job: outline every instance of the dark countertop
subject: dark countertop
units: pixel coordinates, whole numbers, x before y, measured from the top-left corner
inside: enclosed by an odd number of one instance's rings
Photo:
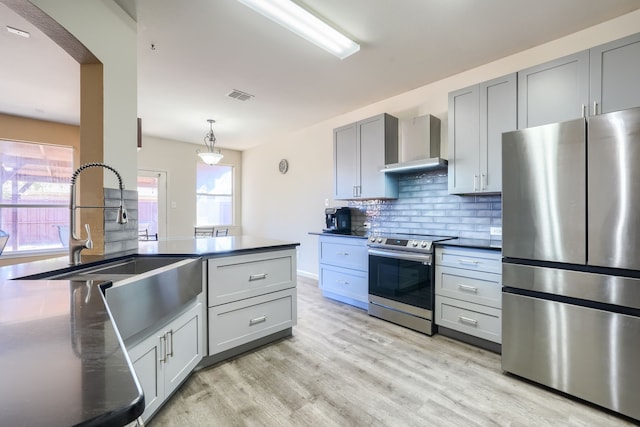
[[[501,251],[502,247],[502,241],[478,239],[458,238],[459,239],[448,240],[440,242],[436,242],[436,246],[452,246],[473,248],[484,249],[489,249],[497,251]]]
[[[45,260],[0,267],[0,376],[4,385],[0,390],[0,426],[119,426],[124,425],[140,416],[145,408],[142,392],[116,327],[110,316],[103,293],[99,286],[108,286],[110,282],[97,282],[91,285],[84,281],[54,280],[8,280],[13,278],[60,270],[70,270],[68,256]],[[82,267],[137,255],[199,256],[213,257],[296,247],[299,243],[244,236],[140,242],[139,250],[99,256],[82,256]]]
[[[84,282],[36,280],[30,281],[6,281],[0,285],[0,376],[4,385],[0,390],[0,426],[21,426],[123,425],[139,417],[145,408],[143,394],[123,345],[107,310],[104,297],[97,284],[88,285]]]
[[[336,233],[322,232],[309,232],[308,234],[312,235],[325,236],[344,237],[348,238],[367,239],[369,235],[369,233],[361,232],[354,232],[347,234]]]
[[[453,246],[486,249],[501,251],[502,247],[502,241],[498,240],[473,239],[463,238],[453,238],[455,239],[439,242],[435,242],[436,245],[443,246]],[[354,232],[350,234],[342,234],[322,232],[309,232],[310,235],[327,236],[331,236],[362,239],[368,239],[369,233],[360,232],[362,233]]]

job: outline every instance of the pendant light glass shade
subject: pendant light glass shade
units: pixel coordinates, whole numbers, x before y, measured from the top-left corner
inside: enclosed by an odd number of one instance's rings
[[[204,143],[207,149],[204,151],[197,150],[197,155],[201,158],[203,162],[209,165],[217,164],[224,156],[217,150],[214,147],[216,140],[212,127],[212,124],[216,121],[211,119],[207,119],[210,125],[210,131],[205,135],[204,139]]]

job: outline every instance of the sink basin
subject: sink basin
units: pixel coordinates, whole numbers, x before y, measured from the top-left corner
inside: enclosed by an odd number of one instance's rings
[[[71,271],[56,271],[29,276],[21,277],[18,279],[37,279],[60,280],[87,280],[91,279],[116,281],[125,279],[135,275],[146,273],[184,260],[186,258],[168,257],[135,257],[104,264],[81,268],[76,268]]]
[[[113,282],[104,291],[108,306],[123,341],[142,336],[142,332],[147,330],[178,313],[191,301],[197,297],[203,290],[202,262],[201,258],[163,257],[133,257],[105,264],[76,268],[71,271],[57,271],[22,277],[18,279],[71,280],[78,281],[97,280]]]

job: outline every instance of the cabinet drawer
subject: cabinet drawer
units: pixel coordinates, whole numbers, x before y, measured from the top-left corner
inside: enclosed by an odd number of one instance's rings
[[[501,308],[502,293],[501,274],[489,273],[475,271],[436,265],[436,294],[475,303],[489,306],[497,308]]]
[[[368,253],[366,245],[366,240],[362,240],[351,238],[330,238],[322,237],[320,241],[319,255],[321,264],[329,264],[335,266],[360,270],[363,271],[368,271]]]
[[[501,344],[501,310],[436,295],[436,305],[435,310],[436,324],[454,330],[478,337],[490,341]]]
[[[295,250],[286,250],[284,251],[216,258],[208,260],[208,303],[210,307],[285,289],[295,287]]]
[[[209,308],[209,355],[216,354],[294,326],[296,322],[296,288],[278,292]]]
[[[466,248],[448,247],[436,248],[436,264],[446,266],[478,271],[482,271],[501,274],[501,251]]]
[[[368,276],[366,272],[362,272],[336,267],[332,267],[320,265],[320,287],[323,291],[353,299],[364,303],[368,303]]]

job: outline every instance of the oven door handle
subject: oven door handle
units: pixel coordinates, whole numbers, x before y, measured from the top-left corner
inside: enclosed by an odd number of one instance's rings
[[[403,260],[409,261],[420,262],[426,265],[431,265],[432,261],[432,254],[418,254],[409,252],[401,251],[383,250],[370,248],[368,251],[369,255],[384,257]]]

